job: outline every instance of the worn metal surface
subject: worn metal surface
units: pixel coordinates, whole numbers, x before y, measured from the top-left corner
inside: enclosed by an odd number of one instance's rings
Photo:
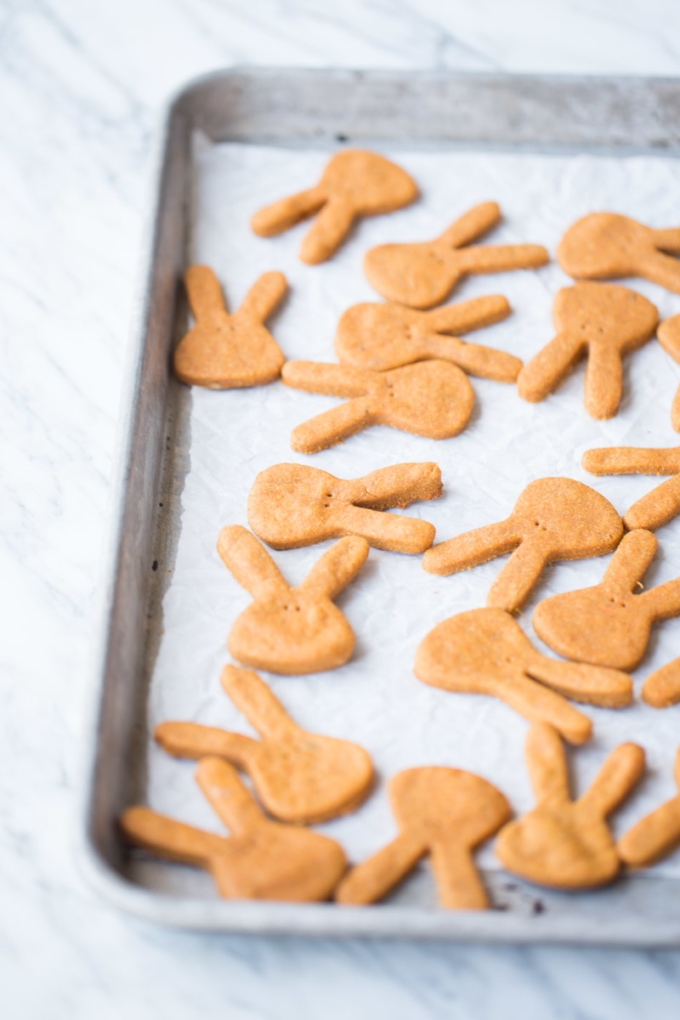
[[[122,424],[119,476],[113,491],[115,512],[93,692],[93,721],[86,761],[78,851],[85,877],[111,902],[149,920],[185,927],[227,931],[529,942],[573,942],[626,945],[680,945],[680,882],[638,876],[597,892],[576,895],[537,891],[498,872],[486,876],[499,910],[475,913],[441,911],[430,906],[431,892],[416,875],[389,903],[371,908],[231,902],[206,895],[166,893],[155,869],[130,868],[115,826],[120,810],[143,792],[146,696],[161,627],[160,604],[175,550],[179,496],[191,444],[187,423],[191,392],[175,382],[169,373],[170,353],[186,317],[179,285],[188,241],[192,130],[200,128],[213,140],[271,141],[286,146],[328,145],[329,140],[416,142],[428,147],[489,146],[535,150],[641,152],[673,155],[680,150],[680,83],[666,80],[552,78],[519,76],[258,70],[216,73],[187,87],[170,106],[160,146],[157,203],[148,242],[148,275],[135,326],[136,344],[127,387],[127,411]]]

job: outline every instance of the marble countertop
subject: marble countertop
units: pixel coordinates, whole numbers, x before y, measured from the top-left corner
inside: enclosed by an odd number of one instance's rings
[[[111,473],[131,309],[140,274],[139,251],[150,200],[152,139],[167,97],[189,78],[214,69],[238,64],[680,75],[680,5],[674,0],[513,0],[349,0],[337,5],[316,0],[126,0],[107,5],[86,0],[0,0],[0,205],[2,212],[0,332],[3,354],[0,460],[2,481],[0,686],[0,1011],[7,1020],[78,1018],[273,1020],[389,1016],[397,1020],[448,1017],[465,1020],[521,1016],[526,1020],[676,1018],[680,1007],[680,953],[503,947],[213,936],[167,931],[132,920],[101,904],[83,885],[73,861],[74,800],[90,678],[88,653],[97,610],[94,598],[106,529]]]

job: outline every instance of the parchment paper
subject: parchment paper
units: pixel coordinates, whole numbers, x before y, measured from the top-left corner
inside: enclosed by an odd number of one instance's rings
[[[473,378],[476,402],[471,422],[458,438],[437,442],[376,426],[325,452],[308,457],[290,451],[290,429],[338,401],[289,389],[281,384],[224,392],[193,389],[191,465],[182,496],[181,535],[172,583],[163,602],[164,634],[154,671],[149,704],[149,728],[166,719],[190,720],[253,734],[219,687],[219,671],[229,659],[225,644],[229,628],[250,599],[222,565],[214,546],[224,524],[247,524],[246,497],[257,472],[278,462],[304,462],[349,479],[401,461],[437,461],[442,470],[446,493],[437,501],[416,504],[402,512],[432,521],[439,541],[507,516],[521,490],[532,480],[553,474],[580,479],[604,494],[621,513],[660,481],[648,477],[594,478],[580,469],[581,454],[590,447],[621,444],[670,446],[680,442],[670,425],[669,412],[680,371],[654,340],[626,360],[623,404],[616,418],[602,423],[589,418],[582,405],[583,365],[542,404],[523,403],[513,386]],[[530,242],[545,244],[553,254],[564,229],[589,210],[619,211],[658,227],[677,223],[680,170],[672,159],[486,153],[385,151],[416,178],[423,197],[408,210],[360,222],[335,258],[321,266],[307,267],[296,258],[306,223],[267,241],[251,234],[248,218],[262,205],[316,183],[329,153],[197,141],[192,259],[216,270],[232,311],[261,272],[276,268],[286,273],[291,293],[269,324],[286,357],[334,362],[333,338],[338,317],[350,304],[380,299],[361,274],[364,250],[381,242],[429,239],[476,202],[497,199],[506,219],[487,238],[489,243]],[[372,795],[358,812],[320,828],[341,841],[350,859],[358,862],[396,834],[384,787],[390,776],[407,767],[436,763],[472,770],[500,787],[519,815],[534,804],[522,753],[527,723],[496,699],[438,691],[416,681],[411,668],[418,643],[437,622],[463,610],[484,606],[487,590],[506,558],[443,579],[424,572],[420,557],[371,550],[367,565],[338,601],[357,635],[353,660],[336,671],[296,678],[262,674],[295,720],[305,728],[359,742],[371,752],[379,776]],[[594,719],[593,741],[570,754],[575,792],[583,792],[610,750],[624,740],[638,741],[648,753],[648,775],[612,822],[617,834],[674,792],[671,767],[680,736],[680,706],[658,712],[638,701],[640,684],[650,672],[680,654],[680,620],[657,626],[642,666],[635,673],[636,703],[619,711],[580,707]],[[510,351],[526,361],[552,338],[551,305],[557,289],[571,282],[554,262],[543,269],[469,278],[459,284],[450,301],[498,292],[507,296],[514,310],[508,321],[470,335],[470,339]],[[222,828],[193,782],[194,764],[170,759],[150,741],[148,799],[153,808],[217,832]],[[530,622],[534,605],[546,596],[599,582],[609,557],[555,565],[547,570],[519,621],[534,640]],[[660,551],[644,582],[647,587],[680,575],[680,519],[659,530]],[[289,583],[299,583],[328,544],[272,554]],[[640,280],[626,281],[657,304],[662,318],[680,311],[680,298]],[[674,854],[655,873],[680,875],[680,854]],[[498,866],[490,846],[479,857],[485,868]]]

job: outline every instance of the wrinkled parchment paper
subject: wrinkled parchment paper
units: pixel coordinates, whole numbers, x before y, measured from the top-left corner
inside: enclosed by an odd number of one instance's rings
[[[309,458],[290,451],[290,429],[338,401],[285,388],[280,382],[256,389],[212,392],[195,388],[192,395],[190,468],[182,495],[181,533],[173,578],[163,603],[164,633],[154,672],[148,710],[150,731],[160,720],[189,720],[252,734],[251,729],[220,689],[218,674],[229,658],[225,643],[230,626],[251,599],[220,562],[214,546],[221,525],[246,522],[246,498],[257,472],[279,462],[305,462],[346,479],[403,461],[437,461],[446,484],[443,498],[400,511],[432,521],[439,541],[507,516],[524,485],[542,476],[559,475],[583,480],[605,495],[621,513],[659,481],[647,477],[593,478],[579,467],[583,451],[600,445],[675,445],[680,439],[670,428],[669,411],[680,373],[655,340],[626,360],[623,403],[616,418],[602,423],[589,418],[582,405],[583,365],[540,405],[520,401],[514,386],[473,378],[476,401],[469,427],[457,438],[436,442],[377,426]],[[269,324],[286,357],[332,362],[335,326],[343,310],[355,302],[380,300],[361,274],[364,250],[381,242],[431,239],[476,202],[497,199],[506,219],[487,237],[488,243],[541,242],[553,253],[564,230],[581,215],[599,209],[619,211],[658,227],[677,224],[680,169],[671,159],[486,153],[385,151],[416,178],[423,197],[408,210],[360,222],[334,260],[311,268],[296,258],[305,224],[267,241],[251,234],[248,218],[261,206],[317,182],[329,153],[232,144],[212,145],[197,138],[192,261],[210,264],[219,277],[232,311],[262,271],[280,269],[289,281],[289,296]],[[522,753],[527,723],[501,702],[486,697],[448,693],[418,683],[411,668],[420,639],[438,622],[458,612],[485,605],[486,592],[506,558],[446,578],[427,574],[418,557],[372,550],[365,568],[337,601],[357,634],[356,654],[343,669],[304,677],[262,676],[302,727],[358,742],[372,754],[378,778],[373,794],[359,811],[321,827],[342,843],[351,861],[362,860],[394,836],[395,828],[386,796],[386,781],[400,769],[432,763],[473,770],[501,788],[519,815],[534,804]],[[593,740],[570,755],[574,789],[582,793],[611,749],[626,739],[640,742],[648,754],[648,775],[612,821],[617,834],[674,792],[671,767],[680,736],[680,706],[658,712],[638,700],[631,708],[615,711],[582,706],[595,722]],[[552,338],[551,303],[558,288],[570,282],[554,261],[544,269],[468,278],[458,285],[450,301],[498,292],[508,297],[514,312],[507,321],[469,335],[472,340],[505,349],[527,360]],[[174,761],[149,743],[148,801],[155,809],[218,832],[222,828],[194,784],[194,763]],[[553,565],[545,573],[519,621],[531,637],[531,610],[543,597],[599,582],[609,557]],[[648,673],[680,654],[680,620],[656,627],[647,655],[634,675],[636,694]],[[680,519],[659,530],[660,550],[644,581],[648,587],[680,575]],[[327,545],[272,554],[289,583],[299,584]],[[680,298],[638,279],[630,283],[658,306],[662,318],[680,311]],[[657,874],[680,875],[680,852],[655,869]],[[484,867],[497,867],[490,845],[479,856]]]

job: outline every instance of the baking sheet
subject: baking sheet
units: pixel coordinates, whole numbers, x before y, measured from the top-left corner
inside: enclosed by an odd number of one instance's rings
[[[308,463],[347,479],[398,462],[435,460],[443,470],[444,497],[403,510],[435,523],[438,541],[507,516],[521,489],[533,479],[553,474],[577,478],[605,494],[621,512],[658,482],[646,477],[593,478],[579,468],[582,451],[598,445],[673,445],[680,440],[670,427],[669,409],[680,371],[654,341],[626,361],[622,407],[614,420],[599,423],[587,417],[582,404],[582,367],[541,405],[523,403],[513,387],[474,378],[476,406],[467,429],[454,439],[437,442],[376,426],[336,447],[307,458],[289,448],[290,429],[338,401],[289,389],[278,383],[251,390],[223,392],[192,390],[190,466],[182,493],[181,531],[171,580],[163,602],[163,635],[152,678],[148,712],[149,731],[166,719],[189,720],[249,733],[253,732],[220,689],[219,672],[229,658],[224,644],[231,624],[251,599],[224,568],[214,548],[218,532],[225,523],[247,524],[246,496],[258,471],[281,461]],[[285,272],[291,293],[269,325],[286,356],[332,362],[335,325],[344,308],[359,301],[379,300],[360,272],[363,252],[375,243],[432,238],[472,204],[493,198],[500,203],[506,221],[489,235],[488,243],[535,242],[554,250],[563,230],[580,215],[599,208],[620,211],[655,226],[673,225],[680,174],[673,160],[654,158],[383,150],[417,179],[423,196],[410,210],[361,222],[332,262],[309,268],[296,259],[304,224],[274,239],[260,240],[248,230],[249,215],[262,205],[315,183],[330,153],[236,144],[213,145],[196,137],[191,260],[212,265],[234,310],[258,274],[273,268]],[[442,692],[419,683],[411,673],[415,648],[439,620],[483,603],[504,558],[444,579],[424,572],[417,558],[372,549],[366,566],[338,601],[358,636],[354,659],[340,670],[303,677],[263,676],[300,726],[362,743],[373,756],[378,778],[373,794],[357,813],[319,827],[342,843],[351,861],[362,860],[395,834],[384,783],[399,769],[426,764],[452,765],[479,773],[502,789],[519,815],[534,804],[522,755],[527,723],[495,699]],[[638,740],[649,756],[647,777],[613,821],[617,834],[673,792],[672,761],[680,734],[680,707],[658,712],[638,702],[619,711],[581,707],[595,722],[592,742],[570,755],[576,790],[583,791],[608,752],[622,740]],[[509,320],[469,336],[528,359],[553,336],[550,313],[553,296],[569,280],[554,262],[541,270],[468,278],[454,292],[453,301],[490,293],[505,293],[514,309]],[[147,800],[157,810],[217,832],[222,829],[193,781],[194,764],[172,760],[149,742]],[[599,582],[607,557],[549,567],[519,621],[531,636],[531,610],[542,597]],[[680,520],[659,530],[660,550],[644,581],[647,587],[680,575]],[[634,676],[637,693],[646,674],[679,654],[680,621],[670,621],[655,629],[647,655]],[[299,583],[329,543],[272,555],[290,583]],[[637,279],[632,285],[656,303],[662,318],[680,311],[680,298]],[[653,869],[655,874],[680,875],[680,853]],[[498,867],[489,845],[478,857],[484,868]]]

